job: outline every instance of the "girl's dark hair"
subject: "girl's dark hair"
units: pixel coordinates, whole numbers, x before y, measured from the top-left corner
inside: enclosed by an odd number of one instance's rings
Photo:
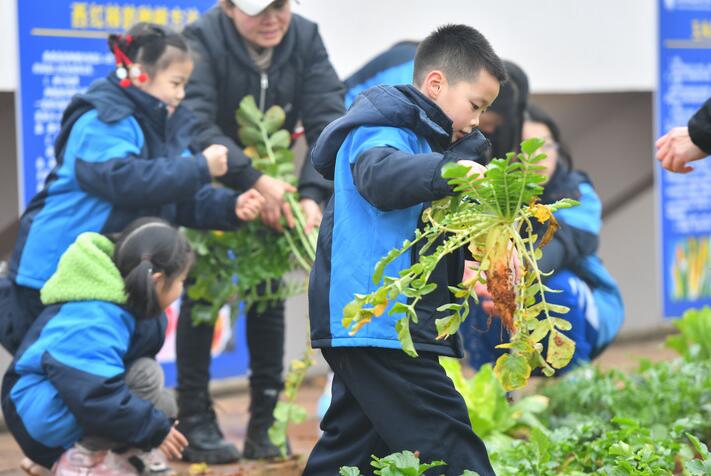
[[[563,160],[569,170],[572,170],[573,166],[572,157],[566,145],[562,142],[561,137],[560,130],[553,118],[540,107],[533,103],[529,103],[525,115],[525,120],[544,124],[550,131],[554,141],[557,143],[558,147],[559,160]]]
[[[147,74],[151,75],[166,68],[175,61],[184,61],[191,58],[189,47],[183,35],[166,27],[144,22],[140,22],[131,27],[125,35],[110,35],[108,42],[110,51],[113,53],[116,46],[133,62],[142,64]]]
[[[118,237],[115,244],[114,261],[124,281],[125,290],[128,297],[126,307],[139,319],[155,317],[162,312],[152,277],[153,273],[160,272],[165,275],[165,286],[170,286],[175,279],[190,268],[193,260],[193,253],[189,243],[182,233],[164,221],[156,218],[142,218],[132,222]]]

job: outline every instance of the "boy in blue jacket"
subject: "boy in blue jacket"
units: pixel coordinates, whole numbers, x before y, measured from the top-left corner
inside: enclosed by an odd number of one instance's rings
[[[419,357],[414,359],[402,352],[394,323],[403,316],[383,314],[353,336],[341,324],[343,309],[356,293],[367,293],[375,289],[371,279],[375,263],[391,249],[412,238],[422,224],[421,215],[430,202],[454,193],[440,173],[445,162],[461,162],[480,172],[488,143],[476,129],[480,115],[493,102],[506,75],[502,62],[479,31],[464,25],[447,25],[436,30],[420,44],[415,57],[413,86],[377,86],[362,92],[344,117],[328,125],[310,155],[315,167],[324,177],[334,180],[334,195],[327,206],[319,236],[317,254],[310,281],[309,296],[312,346],[320,348],[335,374],[332,389],[333,399],[320,427],[324,433],[310,456],[304,475],[337,475],[340,466],[356,466],[369,473],[370,456],[406,450],[418,450],[426,461],[443,459],[448,463],[445,474],[458,475],[468,469],[485,476],[494,474],[484,445],[471,429],[465,404],[437,360],[440,355],[462,357],[462,344],[459,335],[436,341],[435,319],[445,317],[435,310],[452,299],[446,285],[460,282],[464,266],[464,253],[452,254],[436,268],[430,279],[439,286],[417,306],[419,323],[410,330]],[[386,275],[397,275],[420,251],[414,248],[411,256],[403,256],[386,267]]]

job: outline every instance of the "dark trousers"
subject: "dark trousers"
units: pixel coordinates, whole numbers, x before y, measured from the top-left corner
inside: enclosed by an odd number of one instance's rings
[[[439,363],[438,356],[430,353],[422,353],[414,359],[397,349],[346,347],[322,349],[322,353],[334,372],[331,404],[321,423],[323,435],[310,455],[304,476],[333,476],[343,466],[357,466],[366,475],[373,474],[370,464],[372,454],[381,457],[404,450],[419,451],[422,462],[445,461],[447,466],[435,468],[431,473],[460,476],[465,469],[476,471],[481,476],[494,475],[485,446],[471,428],[465,402]]]
[[[215,326],[202,324],[194,325],[191,316],[192,303],[186,296],[182,303],[177,329],[176,344],[179,402],[181,414],[192,413],[191,409],[185,407],[195,403],[195,411],[201,411],[206,402],[192,402],[202,394],[206,394],[210,378],[211,346]],[[247,313],[246,331],[250,362],[250,386],[253,391],[281,390],[285,339],[284,302],[278,302],[259,313],[254,305]]]
[[[40,298],[39,290],[19,285],[7,277],[0,277],[0,343],[10,354],[14,355],[18,349],[25,335],[44,308]]]

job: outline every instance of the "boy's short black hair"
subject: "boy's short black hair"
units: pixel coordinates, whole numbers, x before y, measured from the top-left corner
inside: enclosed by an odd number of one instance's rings
[[[500,82],[506,81],[507,77],[505,66],[488,41],[479,31],[467,25],[449,24],[438,28],[421,42],[416,52],[414,63],[414,85],[421,85],[428,73],[433,70],[439,70],[443,72],[451,84],[463,80],[471,80],[475,78],[481,69],[485,69]]]

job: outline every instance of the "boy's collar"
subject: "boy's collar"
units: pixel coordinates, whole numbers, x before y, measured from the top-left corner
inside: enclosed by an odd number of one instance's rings
[[[453,123],[449,118],[436,103],[427,97],[418,89],[412,85],[399,85],[394,87],[408,98],[417,106],[423,110],[428,118],[444,130],[447,135],[446,140],[443,135],[439,145],[444,149],[448,148],[451,143],[451,139],[453,131],[452,127]]]

